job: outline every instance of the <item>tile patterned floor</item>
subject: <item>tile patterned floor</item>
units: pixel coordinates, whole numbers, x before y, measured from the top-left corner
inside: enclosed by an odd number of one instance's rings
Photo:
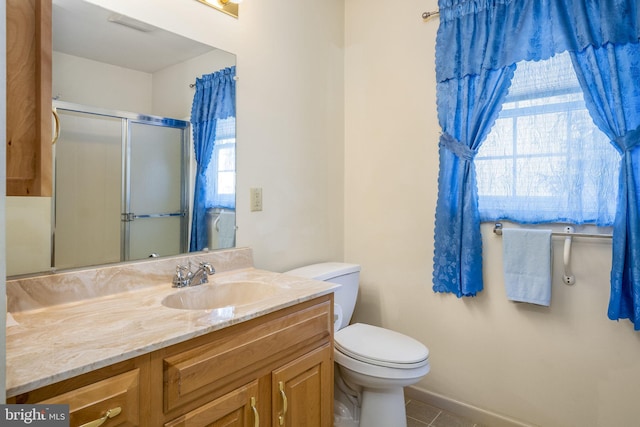
[[[422,402],[411,399],[406,399],[407,427],[486,427],[473,421],[437,408]]]

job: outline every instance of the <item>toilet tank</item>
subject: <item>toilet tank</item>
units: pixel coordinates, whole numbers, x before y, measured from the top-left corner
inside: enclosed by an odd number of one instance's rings
[[[286,274],[317,280],[334,283],[342,285],[334,294],[334,315],[338,316],[335,328],[337,330],[349,325],[355,307],[359,285],[360,265],[335,262],[326,262],[306,266],[285,272]]]

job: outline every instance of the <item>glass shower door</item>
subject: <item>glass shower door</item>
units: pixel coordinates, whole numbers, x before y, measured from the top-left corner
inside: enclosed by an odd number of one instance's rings
[[[122,248],[124,260],[137,259],[153,256],[163,256],[174,255],[186,252],[187,232],[188,227],[185,174],[187,151],[187,128],[146,122],[131,121],[129,125],[128,146],[129,153],[125,183],[129,190],[124,201],[125,210],[123,214],[124,240]]]
[[[53,203],[54,233],[53,244],[52,267],[60,269],[119,262],[121,255],[120,214],[121,210],[122,140],[122,120],[118,118],[58,109],[61,131],[60,137],[54,147],[54,177],[55,195]]]

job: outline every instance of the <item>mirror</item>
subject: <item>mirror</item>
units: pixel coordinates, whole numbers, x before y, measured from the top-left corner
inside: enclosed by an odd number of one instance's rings
[[[52,91],[61,121],[60,139],[54,147],[54,158],[67,151],[69,157],[82,159],[77,169],[84,169],[93,182],[98,173],[96,165],[88,163],[88,159],[97,159],[111,182],[121,174],[125,183],[141,173],[142,168],[119,159],[137,145],[144,159],[151,157],[174,159],[183,172],[170,179],[185,181],[181,183],[170,182],[162,187],[185,187],[186,210],[181,231],[163,232],[145,224],[137,229],[150,229],[149,234],[138,241],[145,243],[160,235],[174,236],[166,252],[133,244],[131,250],[123,250],[123,243],[101,243],[85,232],[75,232],[80,238],[66,244],[79,253],[87,254],[90,250],[117,247],[119,254],[56,264],[56,228],[65,223],[78,223],[84,218],[95,218],[100,209],[108,204],[104,198],[105,190],[79,191],[89,183],[87,177],[70,174],[70,165],[55,159],[54,194],[64,194],[62,171],[71,178],[65,178],[79,189],[65,192],[75,198],[82,192],[92,194],[96,198],[82,203],[98,209],[85,215],[80,204],[73,212],[76,217],[67,217],[62,208],[70,206],[68,199],[56,201],[58,197],[6,197],[6,216],[7,275],[12,276],[102,264],[142,258],[152,255],[174,255],[188,250],[188,243],[174,241],[188,239],[193,191],[194,162],[190,128],[172,127],[169,133],[181,134],[176,139],[186,138],[185,149],[173,147],[164,157],[148,142],[131,145],[123,141],[136,132],[151,134],[151,141],[159,139],[155,131],[159,123],[186,123],[189,119],[196,78],[235,65],[235,55],[121,15],[82,0],[53,0],[53,14]],[[211,208],[207,213],[211,249],[234,246],[235,242],[235,213],[226,209]],[[226,158],[224,173],[228,180],[220,185],[235,200],[235,120],[233,129],[226,142],[233,141],[233,155]],[[132,218],[122,215],[125,197],[119,194],[111,198],[117,201],[117,218],[100,219],[97,225],[84,225],[86,230],[102,229],[110,221],[120,231],[125,229],[121,219]],[[118,152],[82,153],[64,142],[71,137],[74,143],[91,141],[93,145],[106,145],[109,139]],[[220,241],[223,246],[217,245],[216,234],[221,223],[229,223],[232,216],[233,235],[226,234]],[[81,120],[87,113],[91,114],[91,121],[72,130],[68,125]],[[147,170],[156,171],[163,167],[146,164]],[[142,124],[149,124],[144,131],[135,131]],[[134,130],[124,130],[127,119]],[[168,179],[154,175],[151,180]],[[125,184],[116,179],[118,189]],[[143,188],[150,188],[151,183],[141,184]],[[137,235],[139,231],[130,231],[130,235]],[[125,251],[132,255],[123,258]],[[228,181],[230,171],[234,178]],[[159,218],[167,223],[171,219]],[[152,123],[141,123],[147,119]],[[112,232],[101,233],[112,236]]]

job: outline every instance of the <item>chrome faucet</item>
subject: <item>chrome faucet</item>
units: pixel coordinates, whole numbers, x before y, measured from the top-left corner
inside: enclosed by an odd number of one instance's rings
[[[201,262],[198,268],[195,272],[191,271],[191,262],[189,261],[188,267],[182,265],[178,265],[172,282],[173,283],[172,287],[178,288],[201,285],[208,282],[208,275],[212,275],[216,272],[214,268],[209,262]]]

